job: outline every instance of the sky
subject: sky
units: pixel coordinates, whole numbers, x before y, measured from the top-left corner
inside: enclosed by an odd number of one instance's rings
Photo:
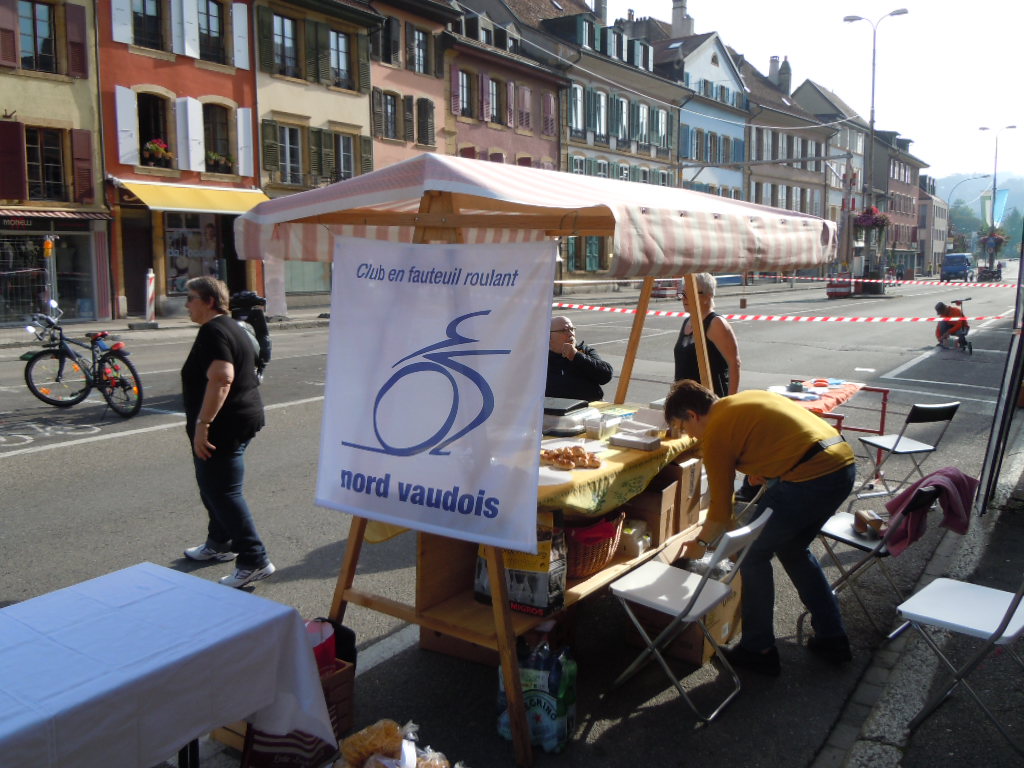
[[[1015,0],[976,0],[956,3],[946,0],[687,0],[687,13],[693,18],[695,34],[717,31],[722,39],[765,75],[772,55],[790,59],[794,89],[808,78],[837,94],[868,122],[871,102],[872,25],[867,21],[844,23],[843,17],[856,14],[877,23],[875,129],[896,131],[904,138],[912,139],[911,153],[931,167],[922,171],[936,178],[959,174],[1024,175],[1024,109],[1019,95],[1024,4]],[[625,17],[631,8],[637,18],[653,17],[670,23],[673,0],[607,0],[609,21]],[[1019,128],[980,132],[981,125],[996,129],[1016,124]],[[907,8],[908,14],[883,18],[892,10]]]

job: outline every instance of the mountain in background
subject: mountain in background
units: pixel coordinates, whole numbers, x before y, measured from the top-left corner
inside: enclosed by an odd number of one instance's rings
[[[983,192],[991,189],[992,182],[991,177],[967,181],[977,174],[957,174],[936,180],[936,194],[953,205],[956,201],[948,198],[949,193],[953,191],[957,199],[963,200],[973,212],[980,215],[980,197]],[[997,181],[999,189],[1007,189],[1009,192],[1006,213],[1015,208],[1024,213],[1024,177],[1012,174],[999,174]]]

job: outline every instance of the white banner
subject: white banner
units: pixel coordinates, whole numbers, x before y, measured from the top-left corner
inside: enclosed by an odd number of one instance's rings
[[[536,553],[536,505],[540,441],[556,244],[552,242],[508,245],[416,245],[340,237],[335,239],[333,286],[317,504],[360,516],[455,538]]]

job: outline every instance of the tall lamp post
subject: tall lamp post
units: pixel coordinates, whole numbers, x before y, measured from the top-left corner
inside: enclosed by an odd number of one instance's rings
[[[992,177],[991,223],[992,231],[996,228],[997,224],[996,219],[996,202],[997,180],[998,152],[998,143],[999,135],[1003,130],[1016,129],[1016,125],[1008,125],[998,129],[995,129],[985,126],[979,128],[980,131],[994,131],[995,142],[993,172]]]
[[[966,182],[988,178],[990,177],[990,174],[984,174],[965,178],[959,181],[953,186],[948,195],[947,202],[951,213],[952,208],[955,203],[955,192],[960,185]],[[947,228],[947,233],[952,224],[951,216]],[[933,265],[933,271],[936,265]]]
[[[873,22],[865,17],[854,15],[848,15],[843,18],[844,22],[854,22],[862,20],[868,22],[872,27],[872,54],[871,77],[871,94],[869,128],[869,138],[867,160],[867,171],[866,178],[868,186],[868,198],[865,202],[867,206],[874,206],[875,202],[874,179],[873,180],[874,168],[873,158],[874,152],[875,122],[876,59],[877,53],[877,28],[881,21],[890,16],[906,15],[908,11],[905,7],[891,11]]]

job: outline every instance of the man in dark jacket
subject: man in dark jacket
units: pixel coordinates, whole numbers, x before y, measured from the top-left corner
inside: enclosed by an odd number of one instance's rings
[[[564,316],[555,316],[551,320],[547,378],[545,396],[578,399],[590,402],[603,399],[602,384],[609,382],[612,376],[612,367],[600,357],[594,349],[582,343],[576,344],[575,329],[571,320]]]

